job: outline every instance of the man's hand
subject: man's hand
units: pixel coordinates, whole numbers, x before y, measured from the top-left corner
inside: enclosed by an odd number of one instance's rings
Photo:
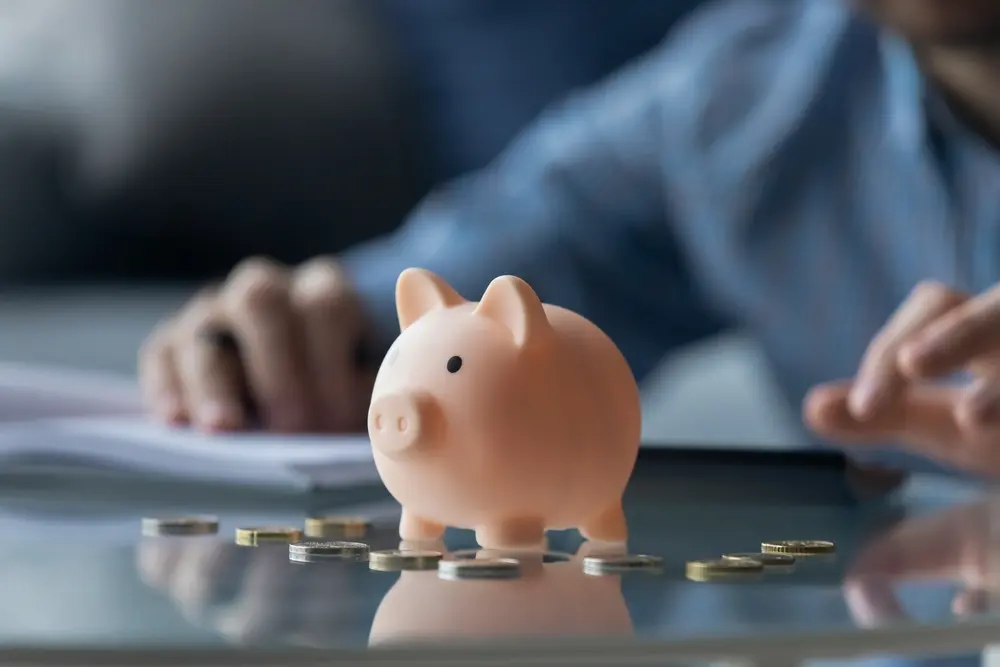
[[[846,444],[895,442],[935,460],[981,474],[1000,475],[1000,286],[973,298],[933,282],[919,285],[868,347],[855,380],[825,385],[812,390],[804,405],[806,423],[823,435]],[[974,379],[968,386],[946,386],[936,382],[960,371],[970,372]]]
[[[291,270],[264,259],[252,259],[239,266],[221,288],[208,290],[196,296],[179,314],[160,325],[143,346],[139,360],[139,376],[147,404],[152,413],[168,423],[189,424],[208,431],[231,430],[247,427],[253,420],[251,405],[265,428],[280,431],[340,431],[363,430],[375,369],[363,366],[357,354],[368,333],[366,318],[347,278],[336,264],[318,259]],[[236,349],[219,343],[219,331],[235,339]]]

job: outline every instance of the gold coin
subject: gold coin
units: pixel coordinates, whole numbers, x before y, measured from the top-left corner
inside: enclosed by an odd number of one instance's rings
[[[218,532],[219,522],[215,516],[193,516],[186,517],[142,518],[142,533],[147,536],[184,535],[201,535],[214,534]]]
[[[370,522],[362,517],[346,516],[321,516],[306,518],[305,523],[305,536],[318,538],[339,537],[359,538],[365,536],[371,527]]]
[[[736,553],[723,555],[723,559],[730,560],[752,560],[760,562],[765,568],[780,567],[788,567],[793,566],[796,562],[796,558],[790,554],[780,553],[760,552],[758,553]]]
[[[797,556],[806,556],[827,555],[835,553],[835,546],[833,542],[817,540],[785,540],[783,541],[763,542],[761,546],[761,551],[769,553],[779,553]]]
[[[369,553],[369,569],[380,571],[425,570],[435,569],[443,558],[443,553],[435,551],[405,550],[386,550]]]
[[[235,534],[235,540],[238,545],[245,546],[256,546],[262,542],[296,542],[302,538],[302,532],[299,528],[274,526],[276,527],[263,527],[237,528]]]
[[[688,579],[701,582],[736,577],[753,577],[762,573],[764,569],[763,564],[759,561],[748,559],[729,559],[724,558],[713,560],[690,561],[686,565],[686,575]]]
[[[661,572],[663,565],[663,559],[657,556],[637,554],[635,555],[626,555],[588,556],[583,559],[583,568],[585,573],[596,575],[638,571],[649,572]]]

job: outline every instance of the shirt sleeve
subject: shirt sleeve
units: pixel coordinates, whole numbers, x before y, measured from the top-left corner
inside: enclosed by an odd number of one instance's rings
[[[517,275],[529,283],[544,301],[574,310],[595,322],[617,343],[639,380],[654,368],[668,350],[721,331],[726,321],[705,304],[672,231],[670,206],[665,195],[663,166],[666,72],[671,66],[671,52],[662,47],[603,82],[545,113],[489,167],[455,182],[428,197],[397,233],[350,251],[343,259],[379,331],[387,340],[398,332],[393,300],[395,279],[405,267],[421,267],[439,274],[468,299],[478,299],[491,279],[503,274]]]

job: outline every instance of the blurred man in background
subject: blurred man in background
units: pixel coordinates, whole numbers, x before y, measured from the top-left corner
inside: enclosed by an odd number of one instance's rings
[[[322,252],[333,252],[392,229],[431,185],[484,165],[552,99],[595,80],[657,43],[674,21],[700,0],[196,0],[0,0],[0,284],[58,279],[205,278],[222,274],[239,259],[262,252],[292,263]]]
[[[361,339],[385,345],[398,331],[393,295],[396,276],[409,265],[435,270],[467,297],[478,297],[492,278],[507,273],[524,277],[544,299],[588,315],[618,342],[640,380],[669,352],[734,326],[745,327],[762,342],[787,400],[805,405],[807,423],[824,438],[866,445],[898,444],[950,466],[1000,475],[1000,377],[995,360],[1000,352],[1000,238],[996,192],[1000,182],[1000,5],[990,0],[866,0],[857,4],[832,0],[736,0],[707,9],[656,51],[545,114],[493,164],[426,199],[400,231],[338,257],[289,268],[258,259],[241,265],[221,289],[206,291],[153,335],[143,352],[141,375],[151,409],[163,419],[210,429],[242,428],[249,416],[239,397],[245,379],[267,427],[278,430],[363,428],[373,368],[356,362]],[[220,328],[234,332],[242,352],[239,364],[203,334]],[[937,380],[971,370],[975,382],[958,386]],[[889,466],[898,458],[861,456]]]

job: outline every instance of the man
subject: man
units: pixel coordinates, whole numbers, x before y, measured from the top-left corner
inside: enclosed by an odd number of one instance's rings
[[[242,346],[243,370],[266,426],[277,430],[362,428],[372,369],[354,363],[357,340],[387,342],[396,332],[392,285],[402,268],[417,265],[437,272],[468,297],[477,298],[491,278],[506,273],[522,276],[548,301],[574,309],[593,319],[621,346],[639,380],[674,348],[735,326],[745,327],[763,343],[787,400],[804,404],[805,419],[821,438],[857,445],[858,456],[877,463],[872,445],[894,443],[953,467],[999,475],[997,352],[1000,348],[1000,202],[996,195],[1000,178],[1000,7],[994,0],[865,0],[856,7],[837,0],[736,0],[706,10],[649,56],[544,116],[491,166],[428,198],[398,234],[357,249],[336,261],[321,259],[291,270],[257,259],[240,266],[221,290],[206,292],[153,336],[141,355],[141,376],[152,410],[165,419],[217,430],[245,425],[238,364],[198,332],[231,327]],[[974,382],[941,384],[956,371],[972,371]]]

